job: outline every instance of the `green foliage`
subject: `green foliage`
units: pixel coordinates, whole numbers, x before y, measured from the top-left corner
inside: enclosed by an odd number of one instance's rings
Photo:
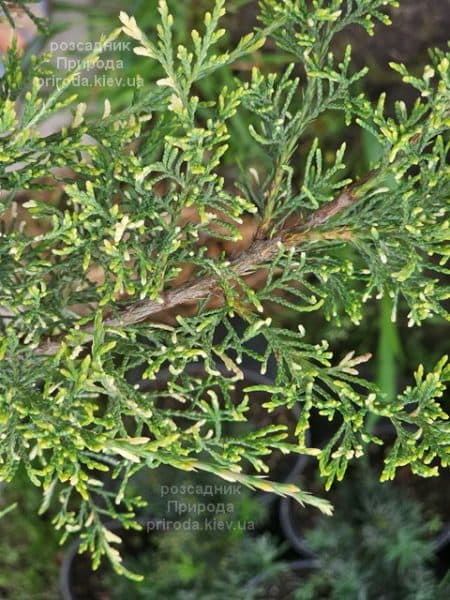
[[[306,542],[319,558],[321,566],[300,584],[295,595],[296,600],[324,598],[334,599],[347,598],[446,598],[449,590],[444,580],[441,584],[437,581],[432,569],[433,549],[431,534],[436,531],[437,523],[425,519],[419,505],[393,487],[382,485],[367,475],[361,475],[352,481],[346,481],[338,493],[337,508],[333,520],[322,520],[312,529],[308,529],[305,534]]]
[[[9,52],[1,85],[0,142],[1,209],[4,214],[0,240],[0,445],[0,479],[11,482],[21,464],[44,495],[43,510],[61,504],[53,522],[65,538],[71,533],[81,534],[82,548],[91,550],[96,567],[105,553],[119,572],[125,572],[114,544],[119,540],[103,524],[109,518],[119,519],[127,527],[136,527],[135,514],[143,503],[126,488],[129,478],[140,470],[168,465],[187,471],[203,470],[229,481],[290,496],[330,513],[329,503],[291,485],[269,482],[265,459],[274,450],[316,455],[328,486],[343,478],[350,460],[362,456],[368,443],[380,441],[370,432],[370,419],[385,415],[394,423],[399,437],[387,458],[383,478],[393,478],[396,467],[409,464],[417,475],[432,476],[448,465],[449,419],[440,401],[450,372],[445,357],[428,376],[419,367],[415,385],[398,398],[386,399],[373,384],[360,378],[356,367],[369,357],[355,357],[351,351],[338,363],[325,342],[314,346],[303,341],[309,311],[318,311],[337,325],[346,316],[359,326],[369,298],[391,297],[394,320],[400,299],[409,305],[409,325],[414,326],[435,315],[448,320],[444,304],[450,292],[441,277],[448,273],[448,156],[449,54],[435,50],[422,78],[410,75],[402,64],[392,66],[419,94],[411,110],[399,101],[392,116],[386,111],[384,95],[375,107],[354,87],[365,71],[353,73],[349,47],[343,57],[334,57],[329,47],[334,35],[353,22],[372,30],[373,20],[386,20],[381,7],[396,2],[262,2],[262,28],[243,37],[233,49],[217,50],[225,1],[219,0],[205,17],[202,32],[192,31],[190,44],[174,46],[173,21],[165,1],[159,3],[160,23],[155,31],[142,32],[135,19],[121,12],[122,27],[101,41],[101,45],[50,94],[44,92],[41,79],[54,73],[47,55],[33,60],[30,81],[21,79],[21,58],[14,49]],[[106,100],[102,118],[89,119],[86,105],[67,93],[76,78],[124,33],[136,42],[134,53],[145,61],[155,61],[164,75],[144,86],[129,105],[114,114]],[[340,147],[332,164],[326,164],[318,140],[312,144],[299,188],[292,178],[298,167],[294,153],[311,123],[329,110],[338,110],[369,132],[383,149],[370,175],[353,183],[345,167],[345,146]],[[279,75],[253,69],[250,81],[237,79],[206,100],[199,95],[197,84],[237,60],[261,49],[268,36],[305,69],[299,80],[292,65]],[[271,394],[263,407],[269,414],[278,407],[299,405],[301,412],[293,443],[285,427],[271,425],[236,438],[224,433],[223,423],[247,420],[255,392]],[[265,173],[249,155],[239,182],[229,178],[222,165],[230,142],[230,120],[239,113],[250,115],[255,148],[267,154]],[[242,362],[256,358],[263,373],[271,356],[277,360],[275,384],[252,386],[236,399],[232,388],[243,378]],[[250,217],[258,224],[256,238],[246,253],[209,255],[205,241],[212,237],[225,247],[241,239],[241,224]],[[306,448],[305,437],[313,412],[335,422],[336,432],[323,448]],[[270,308],[275,303],[298,313],[303,323],[296,332],[271,325]],[[135,385],[128,376],[132,368],[144,364],[144,379],[154,380],[168,366],[166,390]],[[73,113],[72,123],[43,138],[40,129],[49,117],[69,107]],[[105,488],[102,476],[107,471],[122,480],[118,494]],[[267,350],[259,354],[248,345],[259,334],[267,340]],[[166,325],[153,317],[164,309],[175,310],[175,319]],[[254,289],[247,276],[266,268],[264,282]],[[246,321],[246,330],[238,336],[232,322],[236,314]],[[188,375],[187,366],[201,362],[203,375]],[[62,190],[57,200],[41,200],[45,192]],[[181,286],[180,273],[187,266],[193,275]],[[198,304],[195,313],[184,311],[183,302]],[[42,227],[38,235],[29,232],[30,221]],[[215,334],[220,324],[227,332],[219,342]]]
[[[102,578],[113,598],[134,597],[148,600],[171,596],[181,600],[200,598],[204,600],[238,600],[255,576],[266,576],[283,570],[286,566],[279,557],[280,551],[275,542],[268,534],[257,534],[255,530],[261,516],[261,504],[243,490],[237,497],[192,495],[170,496],[170,502],[180,502],[192,509],[207,502],[217,508],[225,505],[229,511],[214,515],[205,512],[201,518],[186,513],[176,519],[178,527],[168,518],[167,504],[159,510],[151,502],[153,515],[157,523],[160,518],[161,528],[147,533],[147,545],[137,551],[133,548],[133,555],[125,556],[125,562],[134,571],[145,574],[143,582],[132,582],[111,573],[105,574]],[[205,529],[204,520],[217,527],[221,523],[223,529],[212,532]],[[214,488],[214,482],[207,478],[202,479]],[[254,590],[249,589],[246,597],[251,598]],[[196,476],[195,485],[200,481]]]
[[[131,44],[129,40],[117,53],[109,52],[105,56],[117,68],[109,70],[109,74],[122,83],[114,89],[114,95],[108,86],[94,86],[79,87],[73,86],[73,90],[81,101],[89,104],[89,111],[101,117],[105,98],[110,102],[113,110],[117,111],[128,106],[133,100],[134,95],[139,92],[139,86],[133,85],[138,81],[146,82],[155,81],[163,77],[164,72],[158,61],[143,61],[141,56],[128,51],[125,46]],[[174,49],[181,45],[189,45],[192,41],[190,32],[203,26],[204,12],[212,6],[209,0],[188,0],[182,3],[171,3],[170,9],[173,16],[172,35]],[[218,89],[234,87],[234,69],[246,70],[246,63],[251,64],[253,57],[243,57],[242,61],[226,64],[205,78],[195,81],[195,91],[205,102],[215,100]],[[257,151],[248,130],[248,125],[243,114],[237,113],[228,121],[230,150],[222,158],[224,164],[235,165],[237,160],[243,161],[250,151]],[[117,15],[123,6],[116,0],[99,0],[95,5],[89,7],[89,20],[85,23],[90,40],[97,40],[102,32],[108,31],[117,20]],[[150,9],[147,0],[131,0],[126,7],[128,13],[133,15],[141,30],[145,32],[154,31],[159,23],[160,15],[157,9],[157,1],[153,0]],[[215,52],[225,53],[230,46],[229,30],[241,9],[252,0],[227,0],[227,13],[221,20],[222,28],[228,31],[214,43]],[[69,52],[71,60],[82,60],[83,52]],[[261,54],[260,59],[264,64],[271,60],[269,54]],[[71,6],[71,11],[79,11],[83,19],[83,7]],[[64,11],[64,6],[57,5],[53,8],[54,14],[59,10]],[[66,64],[66,60],[61,60],[62,66]]]
[[[58,543],[59,534],[51,529],[49,519],[37,515],[36,510],[42,492],[31,483],[22,470],[17,476],[13,486],[1,486],[0,491],[0,578],[0,594],[2,598],[8,599],[27,600],[31,598],[38,600],[55,600],[59,597],[56,587],[59,566],[58,555],[60,551]]]
[[[41,0],[16,0],[14,3],[6,0],[0,0],[0,21],[6,21],[15,29],[17,15],[23,14],[27,15],[36,26],[41,33],[48,33],[48,24],[46,19],[35,15],[30,5],[37,4]]]
[[[112,597],[119,599],[130,596],[147,600],[156,599],[169,595],[174,598],[181,600],[200,598],[204,600],[239,600],[242,596],[242,589],[256,573],[272,572],[283,568],[282,563],[276,563],[277,549],[273,541],[266,534],[256,537],[244,536],[238,540],[226,535],[219,535],[220,544],[216,538],[203,539],[198,533],[194,534],[182,530],[163,533],[157,541],[156,548],[151,552],[144,554],[132,563],[132,567],[135,571],[148,574],[143,582],[134,584],[123,578],[111,578],[109,586],[112,591]],[[247,598],[254,597],[248,592]]]

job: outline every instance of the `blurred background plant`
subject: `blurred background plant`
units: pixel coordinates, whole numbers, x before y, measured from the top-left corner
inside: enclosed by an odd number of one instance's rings
[[[41,491],[33,485],[24,473],[19,473],[13,486],[0,487],[0,512],[14,505],[16,506],[0,519],[0,597],[9,600],[56,600],[60,597],[58,591],[58,576],[62,551],[59,545],[60,534],[51,527],[49,515],[41,516],[36,513],[41,500]]]
[[[304,541],[320,560],[320,567],[302,582],[295,594],[295,600],[377,598],[389,600],[406,599],[423,600],[448,598],[450,593],[450,580],[439,581],[432,568],[434,553],[433,538],[440,529],[441,524],[437,518],[425,520],[422,505],[407,496],[393,484],[381,484],[368,470],[359,469],[335,490],[335,513],[333,519],[324,520],[319,517],[312,527],[310,523],[305,523]]]

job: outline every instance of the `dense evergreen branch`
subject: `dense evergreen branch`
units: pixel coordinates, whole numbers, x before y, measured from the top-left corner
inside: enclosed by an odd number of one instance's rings
[[[274,238],[261,240],[255,239],[249,248],[233,261],[230,266],[238,277],[247,277],[276,257],[281,243],[288,249],[297,246],[303,242],[317,236],[325,239],[348,238],[349,234],[348,229],[326,232],[324,235],[313,233],[313,229],[320,227],[342,211],[351,206],[360,196],[359,192],[367,182],[373,183],[379,171],[372,171],[356,183],[345,188],[332,201],[316,210],[305,219],[295,224],[280,230]],[[211,296],[222,297],[220,282],[214,276],[204,276],[165,292],[159,300],[146,299],[132,303],[120,312],[119,316],[105,318],[104,325],[111,327],[124,327],[142,322],[163,311],[167,311],[181,305],[194,303]],[[36,351],[40,354],[53,355],[58,351],[62,338],[58,336],[40,345]],[[87,334],[92,334],[94,330],[94,325],[88,325],[79,329]]]
[[[5,75],[0,81],[0,310],[0,481],[12,481],[20,465],[43,491],[43,511],[59,501],[61,507],[53,522],[65,534],[78,532],[96,567],[105,554],[118,572],[126,572],[105,521],[118,519],[126,529],[135,527],[135,513],[143,505],[127,482],[141,470],[166,465],[182,471],[205,471],[232,482],[286,496],[329,512],[329,504],[292,486],[267,480],[271,452],[313,454],[328,487],[343,478],[350,462],[365,455],[368,444],[381,442],[371,431],[374,418],[389,420],[397,437],[386,454],[382,479],[391,479],[408,464],[414,474],[429,477],[448,466],[448,418],[442,399],[450,374],[446,356],[431,370],[417,369],[414,383],[394,399],[357,374],[363,358],[351,350],[337,363],[327,341],[344,322],[362,325],[368,301],[384,298],[392,305],[391,320],[406,316],[410,328],[436,316],[446,317],[449,227],[448,112],[450,88],[450,54],[434,49],[421,77],[410,74],[404,65],[390,64],[419,95],[410,109],[400,100],[387,112],[383,93],[375,105],[354,87],[367,70],[353,70],[349,46],[338,59],[331,50],[332,38],[349,25],[360,25],[371,33],[377,21],[389,23],[386,8],[397,0],[319,0],[312,2],[261,0],[261,25],[230,48],[221,25],[226,0],[213,0],[200,28],[179,41],[166,0],[159,0],[157,25],[142,31],[135,17],[120,13],[121,27],[91,46],[92,51],[53,91],[41,89],[49,74],[60,77],[44,55],[31,62],[24,78],[24,62],[13,47],[4,58]],[[144,86],[121,111],[105,97],[102,119],[85,118],[88,95],[69,96],[70,88],[82,87],[83,74],[116,62],[99,56],[113,50],[121,33],[137,43],[133,50],[142,68]],[[304,153],[319,119],[336,110],[372,135],[376,170],[349,186],[345,143],[333,151],[315,139]],[[266,36],[294,62],[275,74],[254,66],[250,77],[234,78],[229,65],[262,49]],[[316,421],[313,414],[330,422],[335,430],[321,448],[309,448],[307,434]],[[45,139],[40,128],[53,116],[71,107],[73,122]],[[263,375],[274,361],[273,380],[241,389],[249,359]],[[279,423],[274,417],[278,408],[300,407],[297,423]],[[259,215],[258,228],[250,243],[238,226],[250,215]],[[239,187],[227,177],[226,151],[235,164],[242,164]],[[161,382],[165,389],[134,385],[133,370],[144,365],[142,380]],[[321,314],[332,329],[313,331],[312,340],[323,334],[322,343],[307,341]],[[229,429],[235,423],[249,422],[255,400],[258,418],[248,429]],[[122,482],[115,493],[106,484],[106,471]],[[289,312],[272,321],[269,309],[274,303]],[[160,325],[165,310],[177,314],[173,326]],[[264,337],[263,351],[253,349],[252,339]],[[242,332],[231,315],[246,317]],[[301,63],[302,78],[296,77],[295,62]],[[342,243],[352,243],[351,252],[342,252]],[[268,315],[257,317],[266,302]]]

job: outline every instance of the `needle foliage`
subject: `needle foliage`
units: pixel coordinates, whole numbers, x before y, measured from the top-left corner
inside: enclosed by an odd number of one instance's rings
[[[314,345],[304,340],[311,310],[338,324],[344,316],[361,326],[368,301],[390,297],[393,320],[405,306],[411,328],[434,316],[448,321],[448,246],[450,53],[435,49],[421,77],[400,64],[391,65],[403,81],[417,89],[417,101],[409,108],[400,100],[388,111],[384,94],[374,106],[359,90],[366,69],[354,71],[350,46],[338,57],[332,52],[334,36],[350,25],[361,25],[372,35],[376,21],[389,22],[385,9],[398,4],[392,0],[261,0],[258,26],[233,47],[221,25],[226,1],[218,0],[205,15],[203,31],[192,31],[189,45],[176,44],[168,5],[159,1],[160,23],[155,31],[141,31],[135,19],[122,11],[119,28],[95,46],[93,53],[52,90],[43,84],[54,72],[50,55],[40,55],[22,70],[20,53],[13,47],[5,58],[5,74],[0,81],[0,308],[0,479],[12,483],[20,464],[43,493],[42,510],[55,510],[54,524],[64,535],[78,534],[97,566],[105,553],[119,572],[124,572],[114,535],[103,523],[114,518],[133,528],[140,500],[128,493],[127,481],[138,471],[168,465],[184,470],[206,470],[229,482],[290,496],[330,513],[330,503],[292,485],[269,481],[265,459],[273,452],[314,454],[328,486],[344,477],[349,461],[363,456],[369,443],[382,443],[371,431],[372,418],[389,418],[398,433],[380,478],[392,479],[398,468],[407,465],[419,476],[436,476],[449,462],[450,428],[442,400],[450,370],[445,356],[428,374],[419,365],[413,384],[394,400],[358,375],[357,365],[369,358],[348,355],[335,361],[327,341]],[[143,63],[154,60],[160,72],[156,81],[145,81],[128,107],[115,114],[106,100],[102,119],[90,119],[86,105],[67,93],[99,61],[103,50],[128,40]],[[325,160],[319,140],[307,141],[310,125],[329,111],[341,111],[347,122],[368,130],[382,151],[369,174],[352,181],[346,168],[346,144],[336,148],[333,160]],[[254,66],[250,73],[238,70],[233,85],[217,89],[215,99],[204,101],[195,85],[242,60],[266,53],[288,53],[292,63],[277,74]],[[281,425],[268,425],[233,438],[225,425],[247,420],[257,392],[270,394],[262,406],[268,413],[298,404],[301,413],[293,433]],[[223,169],[234,117],[244,118],[263,163],[256,163],[249,154],[239,170]],[[242,366],[248,358],[258,361],[263,374],[270,359],[277,362],[273,384],[251,386],[238,399],[232,390],[244,377]],[[305,436],[314,413],[335,423],[335,432],[322,448],[308,448]],[[276,304],[297,313],[300,326],[294,331],[273,324],[271,312]],[[70,124],[44,136],[40,130],[51,116],[69,110],[74,114]],[[253,241],[244,251],[239,244],[243,221],[251,217],[258,227]],[[127,374],[144,364],[143,382],[156,380],[163,369],[166,373],[166,386],[138,385]],[[211,237],[239,250],[211,256],[204,241]],[[251,348],[251,339],[263,335],[268,349],[259,353]],[[298,164],[298,146],[311,144],[304,164]],[[115,492],[104,483],[111,475],[122,482]],[[247,324],[238,335],[232,321],[237,315]],[[29,222],[40,224],[40,234],[30,233]],[[193,364],[201,365],[201,377],[188,371]],[[160,317],[168,309],[174,317],[170,322]],[[62,190],[56,202],[50,193]]]

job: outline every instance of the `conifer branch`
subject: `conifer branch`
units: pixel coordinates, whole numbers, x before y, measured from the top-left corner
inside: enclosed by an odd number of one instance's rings
[[[59,502],[60,508],[53,520],[65,540],[72,531],[81,534],[81,551],[90,550],[95,568],[105,554],[118,572],[128,574],[114,545],[118,538],[105,528],[106,517],[120,521],[126,530],[136,526],[135,512],[145,503],[127,484],[139,471],[164,465],[183,471],[204,471],[230,482],[292,498],[326,512],[328,504],[294,487],[277,484],[260,475],[271,472],[271,453],[315,455],[327,487],[343,478],[350,462],[364,455],[368,444],[381,442],[370,426],[379,416],[391,423],[397,438],[387,451],[382,479],[393,479],[401,466],[427,478],[448,466],[448,414],[442,401],[450,373],[445,355],[429,373],[419,365],[412,384],[396,397],[381,393],[377,385],[359,376],[357,367],[364,359],[351,350],[337,363],[327,340],[346,321],[361,326],[370,299],[389,298],[392,320],[406,316],[410,328],[436,316],[446,317],[449,227],[448,115],[450,53],[434,49],[421,77],[409,72],[405,64],[390,65],[419,94],[412,108],[400,100],[387,112],[384,93],[374,105],[355,85],[368,69],[354,70],[349,45],[338,58],[332,51],[332,38],[350,25],[360,25],[372,34],[376,22],[389,23],[386,7],[397,5],[397,0],[361,0],[324,2],[260,1],[260,25],[230,47],[221,24],[226,0],[213,0],[201,26],[182,39],[165,0],[157,2],[156,23],[147,37],[135,17],[120,12],[121,27],[89,48],[93,51],[57,84],[60,74],[45,54],[30,62],[13,48],[4,59],[5,75],[0,81],[0,326],[0,481],[11,482],[21,464],[30,479],[43,490],[42,512]],[[123,63],[99,55],[117,50],[121,33],[135,41],[133,73],[145,73],[139,93],[105,98],[101,119],[84,119],[91,93],[70,95],[95,69]],[[303,133],[333,110],[369,133],[377,147],[372,159],[382,166],[349,186],[345,143],[334,150],[314,138],[307,153]],[[332,423],[333,433],[319,448],[309,448],[307,432],[317,425],[313,414]],[[308,343],[309,329],[319,322],[304,317],[313,311],[332,323],[320,344]],[[274,72],[258,68],[266,36],[272,41],[270,64],[284,63],[287,52],[294,62]],[[41,128],[62,111],[73,110],[72,124],[43,138]],[[290,319],[257,318],[264,302],[282,306]],[[225,152],[245,174],[235,189],[230,184]],[[251,77],[234,77],[230,66],[250,55]],[[261,215],[257,230],[250,240],[244,233],[248,213]],[[151,390],[134,383],[134,368],[146,364],[140,379],[160,382]],[[277,422],[276,411],[299,407],[294,423]],[[247,365],[262,375],[274,364],[273,379],[246,380]],[[210,243],[221,245],[226,254],[215,261]],[[107,485],[106,472],[122,483],[115,492]],[[244,328],[237,327],[233,313],[246,318]],[[176,315],[173,328],[157,323]],[[235,423],[249,422],[249,429],[229,429]],[[343,253],[340,245],[350,242],[355,252]],[[263,339],[261,352],[251,343]],[[218,358],[227,372],[216,369]],[[56,85],[43,83],[51,75]]]
[[[256,238],[248,249],[230,263],[230,267],[238,277],[247,277],[274,259],[278,253],[281,244],[288,249],[295,247],[306,241],[313,239],[350,239],[351,233],[347,227],[321,233],[312,231],[322,226],[335,216],[351,206],[359,199],[362,190],[368,184],[372,186],[377,177],[379,170],[373,170],[358,181],[342,190],[334,199],[294,225],[281,229],[274,238],[260,240]],[[191,304],[210,297],[222,297],[221,301],[225,302],[220,283],[215,276],[203,276],[172,289],[168,290],[157,300],[146,299],[131,303],[116,316],[107,317],[104,321],[104,325],[110,327],[125,327],[145,321],[157,314],[182,305]],[[61,334],[57,337],[51,338],[37,348],[37,354],[55,355],[61,345]],[[83,333],[90,334],[94,332],[94,325],[87,325],[80,328]]]

